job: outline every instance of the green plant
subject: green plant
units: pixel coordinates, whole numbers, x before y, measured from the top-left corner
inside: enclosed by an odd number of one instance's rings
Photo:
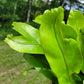
[[[37,16],[35,20],[33,21],[40,24],[40,30],[36,29],[29,25],[24,23],[16,22],[13,23],[13,29],[19,32],[22,36],[18,36],[14,37],[13,35],[8,35],[6,39],[5,40],[9,45],[10,47],[17,51],[25,53],[24,56],[25,59],[39,71],[42,73],[52,81],[53,83],[58,84],[81,84],[83,83],[84,75],[83,76],[84,70],[84,17],[80,11],[72,10],[71,9],[67,23],[66,25],[64,21],[63,22],[64,16],[64,12],[63,8],[59,7],[60,8],[55,8],[50,11],[51,10],[46,10],[43,15]],[[28,53],[30,54],[27,54]]]

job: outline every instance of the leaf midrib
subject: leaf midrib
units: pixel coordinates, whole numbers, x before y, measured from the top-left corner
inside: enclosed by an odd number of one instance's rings
[[[69,79],[71,82],[73,84],[73,83],[69,74],[69,71],[67,63],[63,52],[60,45],[58,40],[57,37],[55,30],[56,31],[55,25],[56,23],[52,26],[54,27],[53,28],[55,35],[56,40],[59,48],[61,52],[64,59],[64,60],[66,67]],[[56,21],[56,20],[55,18],[55,23]]]
[[[35,44],[23,43],[16,41],[11,38],[12,41],[18,43],[18,44],[27,45],[34,45],[42,47],[40,46],[42,45],[36,44]]]
[[[25,32],[26,31],[21,28],[23,27],[18,28],[21,30],[22,29],[24,33],[28,34],[31,38],[39,44],[40,43],[36,40],[34,40],[36,39],[32,37],[29,33]],[[14,26],[18,27],[20,26],[16,25]],[[28,37],[23,36],[26,38]],[[15,30],[17,31],[16,28]]]

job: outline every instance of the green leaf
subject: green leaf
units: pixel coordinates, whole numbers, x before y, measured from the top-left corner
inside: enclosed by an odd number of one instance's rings
[[[73,73],[79,73],[82,65],[82,57],[79,45],[77,41],[76,40],[77,36],[75,31],[69,26],[65,24],[63,26],[62,23],[64,17],[63,8],[59,7],[60,8],[55,9],[57,8],[50,10],[52,11],[47,10],[46,13],[45,11],[42,17],[41,25],[40,30],[40,34],[41,44],[44,51],[46,57],[48,61],[51,68],[51,69],[57,77],[59,82],[59,84],[74,84],[74,82],[72,76]],[[65,27],[69,28],[67,29],[68,33],[70,31],[72,32],[70,34],[66,33],[67,34],[63,34],[67,31],[64,31],[64,27],[66,29]],[[65,36],[67,35],[70,37]]]
[[[36,17],[34,21],[33,19],[33,21],[39,24],[41,24],[42,15],[40,15]]]
[[[37,55],[31,54],[33,55],[29,54],[26,54],[26,53],[23,55],[25,59],[28,63],[36,68],[36,70],[37,70],[42,73],[48,78],[52,81],[55,82],[57,81],[57,79],[55,75],[54,75],[50,69],[50,67],[44,55],[40,55],[36,54]],[[57,82],[57,84],[58,84],[58,83]]]
[[[63,24],[62,23],[62,29],[61,27],[63,34],[64,39],[65,38],[69,38],[67,39],[71,38],[77,40],[77,34],[73,28],[69,25],[65,24],[67,25]]]
[[[58,84],[59,84],[57,78],[56,77],[50,69],[42,68],[37,68],[35,69],[43,74],[53,82],[53,83]]]
[[[24,53],[24,55],[23,55],[26,61],[30,64],[35,67],[38,67],[50,69],[49,65],[44,55],[38,54],[40,55],[36,54],[30,54]]]
[[[84,32],[84,17],[81,11],[71,10],[69,16],[67,24],[73,27],[73,28],[77,33],[77,38],[80,48],[81,52],[83,56],[83,62],[82,69],[81,69],[84,74],[84,34],[83,36]]]
[[[84,27],[84,17],[81,11],[73,10],[71,10],[69,16],[67,23],[68,24],[73,27],[73,28],[77,33],[77,35],[80,31],[80,29]]]
[[[34,40],[34,42],[36,42],[40,44],[40,41],[39,30],[34,28],[34,27],[31,26],[25,23],[17,22],[13,22],[12,26],[13,25],[14,26],[13,29],[20,33],[22,35],[26,38],[29,39]]]
[[[41,54],[43,54],[43,49],[42,51],[41,45],[40,45],[36,42],[35,42],[32,40],[28,38],[29,39],[24,38],[26,37],[20,36],[13,37],[13,35],[8,35],[6,39],[5,40],[6,44],[7,42],[11,48],[17,51],[24,53],[31,53],[38,54],[36,53]]]
[[[82,71],[84,74],[84,36],[81,32],[80,36],[81,40],[81,47],[83,58],[83,62]]]
[[[79,77],[80,74],[79,73],[81,69],[84,74],[84,18],[83,14],[79,11],[73,10],[70,11],[70,14],[66,25],[64,21],[63,22],[64,16],[64,12],[63,8],[59,7],[60,8],[55,8],[51,10],[46,10],[43,15],[37,16],[34,21],[35,22],[40,24],[41,25],[39,30],[38,30],[31,26],[27,24],[18,22],[14,22],[13,25],[14,26],[13,29],[14,29],[22,35],[23,36],[19,36],[13,37],[13,35],[8,35],[6,39],[5,40],[9,45],[9,46],[15,50],[21,52],[28,53],[30,54],[24,54],[24,56],[25,60],[33,66],[40,72],[42,73],[56,84],[81,84],[82,82],[83,77]],[[31,54],[36,54],[34,55],[29,55]],[[45,55],[40,55],[43,54]],[[74,75],[75,73],[75,77]]]

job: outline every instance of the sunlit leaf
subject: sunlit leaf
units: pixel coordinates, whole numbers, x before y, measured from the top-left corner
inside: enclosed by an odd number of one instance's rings
[[[43,14],[44,15],[37,16],[34,21],[35,22],[39,24],[40,24],[40,29],[38,30],[31,26],[27,24],[18,22],[14,22],[13,25],[14,26],[13,29],[20,33],[23,36],[19,36],[13,37],[12,35],[8,35],[6,39],[5,38],[5,42],[7,42],[11,48],[17,51],[25,53],[24,56],[25,60],[33,66],[40,72],[42,73],[56,84],[81,84],[83,80],[83,77],[81,77],[80,72],[81,70],[83,74],[84,72],[84,17],[81,11],[71,10],[69,16],[67,23],[66,25],[64,21],[63,22],[64,16],[64,11],[62,7],[58,7],[50,10],[46,10]]]
[[[67,23],[68,24],[73,27],[73,28],[77,33],[77,39],[82,53],[83,57],[83,62],[82,69],[81,69],[83,72],[84,74],[84,17],[81,11],[71,10],[69,16]]]
[[[51,69],[56,75],[58,79],[59,83],[60,84],[74,84],[74,82],[72,78],[72,74],[75,73],[79,73],[82,65],[82,58],[80,49],[78,45],[79,45],[77,41],[76,40],[77,36],[75,31],[69,26],[65,24],[66,25],[62,25],[63,17],[64,19],[63,9],[60,7],[56,9],[52,9],[51,11],[48,10],[43,14],[42,19],[40,30],[40,34],[41,42],[42,47],[45,53],[45,55],[50,65]],[[70,31],[72,32],[68,34],[66,31],[62,31],[64,30],[64,26],[65,27],[69,28],[67,30],[69,33]],[[74,62],[75,57],[76,59]],[[64,35],[62,34],[65,33]],[[73,36],[70,35],[72,34]],[[66,36],[67,35],[69,36]],[[64,38],[65,37],[67,38]],[[70,37],[72,38],[69,38]]]
[[[40,41],[39,30],[34,28],[34,27],[31,26],[25,23],[17,22],[13,22],[12,26],[13,25],[14,26],[13,29],[15,30],[25,37],[25,38],[29,39],[33,40],[32,39],[36,42],[40,44]]]
[[[33,42],[33,40],[29,39],[29,40],[22,36],[18,36],[14,37],[12,35],[8,35],[8,36],[5,40],[6,44],[7,42],[11,48],[17,51],[24,53],[31,53],[38,54],[36,53],[41,54],[43,54],[43,49],[42,51],[41,44],[40,46],[37,42]]]

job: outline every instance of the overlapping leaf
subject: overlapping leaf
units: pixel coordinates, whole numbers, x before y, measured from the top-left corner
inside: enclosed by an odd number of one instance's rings
[[[56,9],[52,9],[51,11],[48,10],[43,14],[41,23],[40,32],[41,44],[44,51],[46,57],[49,63],[52,70],[56,75],[58,78],[59,84],[74,84],[73,80],[72,79],[72,74],[75,73],[79,73],[82,65],[82,58],[80,49],[78,45],[78,42],[76,40],[77,36],[75,31],[69,26],[64,24],[63,26],[62,23],[64,14],[63,13],[63,9],[60,7]],[[68,27],[67,31],[72,32],[68,34],[69,33],[63,34],[66,32],[64,31],[63,31],[66,26]],[[73,60],[76,59],[75,61]]]
[[[41,25],[39,30],[36,29],[31,26],[24,23],[14,22],[13,25],[14,26],[13,29],[14,29],[22,35],[23,36],[19,36],[13,37],[12,35],[8,35],[8,36],[5,40],[10,46],[12,48],[20,52],[35,54],[40,54],[38,55],[36,55],[24,54],[24,58],[39,71],[44,74],[44,75],[52,80],[56,84],[60,83],[58,84],[75,84],[77,83],[75,79],[74,79],[75,77],[78,81],[80,78],[78,75],[81,69],[84,74],[84,71],[84,50],[84,17],[80,11],[71,10],[70,13],[67,24],[65,24],[63,20],[64,18],[64,12],[63,8],[59,7],[59,8],[52,9],[50,12],[50,10],[46,10],[43,15],[38,16],[34,21],[35,22],[40,24]],[[78,77],[75,76],[73,77],[73,74],[78,74],[77,75]],[[41,54],[45,54],[45,57],[44,55],[40,55]],[[58,77],[58,81],[57,83],[57,79]],[[81,83],[81,82],[82,81],[78,82]]]
[[[73,10],[71,10],[69,16],[67,23],[68,24],[73,27],[73,28],[77,33],[77,35],[80,31],[80,29],[84,27],[84,17],[81,11]]]
[[[39,31],[36,29],[24,23],[15,22],[13,23],[14,27],[13,28],[21,34],[24,36],[19,36],[13,37],[13,35],[8,35],[8,36],[5,40],[5,42],[7,42],[11,48],[12,48],[17,51],[25,53],[31,53],[38,54],[36,53],[41,54],[43,54],[44,53],[42,48],[40,44],[40,42]]]
[[[26,38],[34,41],[35,42],[39,43],[40,45],[40,41],[39,30],[25,23],[15,22],[14,21],[12,25],[14,26],[13,29],[20,33],[22,35]]]
[[[84,74],[84,17],[81,11],[71,10],[69,16],[67,24],[71,25],[73,28],[77,33],[77,39],[79,43],[80,48],[83,56],[83,61],[82,70]]]
[[[53,82],[56,82],[54,83],[58,84],[57,78],[56,77],[51,70],[49,65],[44,55],[40,55],[36,54],[37,55],[31,54],[33,55],[25,53],[24,56],[25,60],[31,65],[35,67],[35,69],[42,73]]]

